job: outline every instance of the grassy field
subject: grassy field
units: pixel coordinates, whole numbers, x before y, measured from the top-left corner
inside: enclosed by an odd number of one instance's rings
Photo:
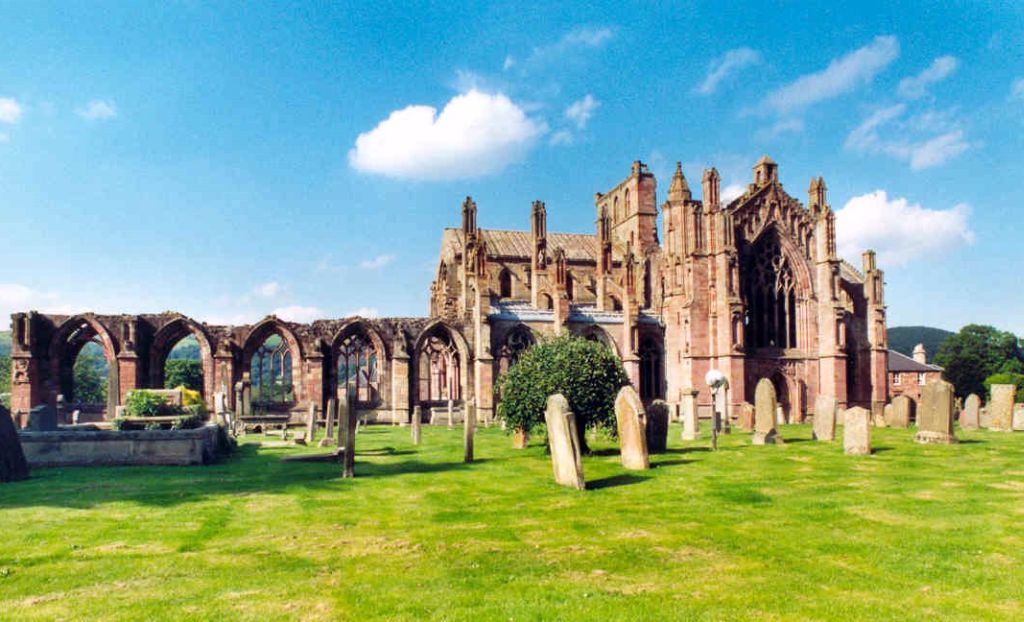
[[[260,447],[258,438],[247,439],[232,459],[209,467],[54,469],[36,471],[31,481],[0,486],[0,619],[7,620],[777,620],[1024,620],[1024,434],[962,433],[959,446],[919,446],[911,442],[913,430],[874,430],[875,455],[859,458],[844,457],[840,444],[813,443],[807,426],[784,426],[785,447],[751,447],[746,433],[725,437],[718,453],[706,451],[707,441],[682,443],[673,425],[668,453],[652,457],[652,471],[625,473],[611,444],[601,441],[583,463],[591,490],[582,492],[556,487],[540,438],[521,452],[496,428],[479,431],[476,464],[462,464],[461,431],[426,427],[421,448],[411,446],[408,428],[374,427],[358,435],[357,479],[341,480],[336,464],[280,462],[279,457],[309,449]]]

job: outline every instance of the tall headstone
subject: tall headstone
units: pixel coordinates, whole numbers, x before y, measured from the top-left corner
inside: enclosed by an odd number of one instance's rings
[[[699,433],[699,425],[697,405],[697,399],[698,391],[695,389],[684,389],[682,393],[682,397],[680,408],[682,423],[682,440],[687,441],[697,440]]]
[[[813,435],[816,440],[823,441],[832,441],[835,439],[836,417],[838,406],[838,402],[835,397],[824,395],[818,395],[815,402],[815,411],[813,423]]]
[[[915,435],[914,441],[920,443],[952,444],[958,442],[953,433],[954,389],[952,384],[940,379],[928,381],[922,391],[921,404],[917,412],[917,423],[918,431]]]
[[[328,400],[325,412],[325,437],[320,441],[319,446],[323,447],[339,446],[342,444],[335,441],[334,432],[335,421],[338,413],[337,402],[334,398]]]
[[[474,458],[474,440],[476,420],[476,407],[475,400],[471,399],[465,403],[464,422],[464,463],[471,463]]]
[[[1014,405],[1012,424],[1012,429],[1015,431],[1024,431],[1024,403],[1018,403]]]
[[[899,395],[892,399],[891,407],[886,422],[888,427],[903,428],[909,428],[914,405],[912,399],[905,395]]]
[[[753,445],[781,444],[782,440],[779,436],[775,427],[777,405],[776,392],[773,384],[768,378],[762,378],[755,387],[755,399],[754,434],[752,440]]]
[[[582,465],[580,443],[574,416],[565,397],[560,394],[554,394],[547,399],[545,418],[548,440],[555,480],[557,484],[582,490],[586,487]]]
[[[421,444],[421,440],[422,410],[421,406],[418,404],[413,407],[412,432],[411,430],[413,444],[417,446]]]
[[[449,399],[447,402],[447,425],[450,430],[453,426],[453,400]]]
[[[0,404],[0,483],[23,480],[29,478],[29,468],[11,415],[7,408]]]
[[[641,400],[631,385],[626,385],[620,389],[615,402],[615,411],[620,447],[621,461],[625,468],[635,470],[650,469],[649,459],[646,442],[646,414]]]
[[[861,407],[846,409],[844,427],[844,452],[848,455],[869,455],[871,451],[870,441],[871,419],[871,412]]]
[[[248,378],[248,374],[245,374],[246,377],[242,380],[241,409],[241,416],[246,417],[253,415],[251,403],[252,389],[251,381]]]
[[[311,401],[307,415],[307,440],[311,445],[314,441],[317,428],[316,422],[317,418],[317,407],[315,403]]]
[[[980,428],[987,429],[990,427],[991,422],[991,418],[989,414],[989,410],[987,406],[983,406],[980,411],[979,416],[979,424]]]
[[[960,413],[960,419],[959,421],[961,429],[968,430],[977,430],[980,425],[980,413],[981,401],[979,396],[972,393],[966,398],[963,408]]]
[[[751,432],[754,427],[754,422],[755,410],[754,405],[744,401],[740,406],[739,410],[738,425],[741,429],[747,432]]]
[[[1012,384],[992,384],[991,389],[991,398],[988,404],[990,419],[990,429],[996,431],[1012,431],[1014,401],[1016,392],[1016,386]]]
[[[646,440],[649,453],[661,453],[666,451],[669,419],[669,406],[664,400],[654,400],[650,405],[647,410]]]
[[[357,420],[357,410],[349,399],[342,398],[338,404],[338,415],[340,423],[339,436],[339,445],[343,445],[343,478],[354,478],[355,447]]]

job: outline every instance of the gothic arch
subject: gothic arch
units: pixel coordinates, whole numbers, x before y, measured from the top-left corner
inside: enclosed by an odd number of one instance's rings
[[[505,333],[498,350],[499,374],[506,372],[519,358],[525,351],[537,343],[537,336],[528,326],[522,323],[518,323]]]
[[[638,352],[640,360],[640,396],[645,403],[656,399],[664,399],[664,361],[663,340],[653,334],[641,334]]]
[[[603,344],[611,350],[617,357],[621,358],[618,346],[616,343],[604,329],[595,324],[587,324],[582,326],[573,328],[572,331],[578,337]]]
[[[761,348],[767,347],[785,349],[807,347],[809,337],[803,319],[806,315],[806,306],[813,293],[809,272],[803,259],[783,233],[773,225],[765,228],[755,239],[741,247],[741,294],[745,305],[744,342],[748,347]]]
[[[214,380],[213,350],[208,336],[203,328],[193,320],[184,316],[179,316],[157,330],[149,349],[149,364],[150,388],[162,388],[164,379],[166,359],[174,347],[181,339],[190,335],[195,336],[199,345],[201,362],[203,370],[203,394],[207,401],[212,403]]]
[[[470,386],[469,366],[470,352],[466,340],[457,329],[440,320],[435,320],[424,327],[416,339],[414,346],[414,357],[413,362],[415,403],[427,403],[445,401],[450,398],[457,403],[470,397]]]
[[[505,299],[512,298],[513,292],[512,275],[508,268],[502,268],[498,276],[499,292],[499,297]]]
[[[299,402],[305,398],[302,380],[303,355],[300,341],[294,332],[286,323],[275,317],[270,316],[253,326],[243,340],[241,364],[241,373],[246,373],[250,371],[254,354],[268,338],[275,334],[279,335],[285,342],[291,357],[291,378],[295,401]]]
[[[61,323],[51,338],[48,350],[50,365],[50,390],[47,398],[50,404],[56,404],[58,394],[73,395],[73,366],[78,354],[87,343],[95,339],[99,340],[108,364],[107,415],[112,417],[116,406],[120,403],[120,390],[117,359],[118,345],[111,331],[105,326],[91,313],[72,316]]]
[[[331,390],[329,394],[341,398],[341,365],[345,365],[347,370],[354,369],[355,402],[359,405],[368,407],[377,405],[384,401],[382,397],[388,384],[385,379],[389,378],[386,347],[378,332],[371,325],[357,318],[345,324],[337,332],[331,342],[331,350],[329,378]],[[348,377],[354,377],[349,372]]]

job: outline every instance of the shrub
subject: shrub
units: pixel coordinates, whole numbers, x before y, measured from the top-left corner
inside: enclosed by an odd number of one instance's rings
[[[500,380],[498,415],[506,420],[509,431],[519,428],[528,431],[542,422],[548,396],[559,392],[564,395],[575,415],[581,441],[585,447],[585,429],[592,425],[611,431],[615,430],[614,401],[620,388],[628,383],[628,377],[613,352],[602,344],[565,334],[529,348]]]
[[[144,427],[133,423],[132,423],[123,418],[116,418],[111,421],[111,430],[125,431],[140,430]]]
[[[205,414],[192,413],[184,415],[178,418],[172,426],[172,429],[177,430],[183,430],[196,429],[204,426],[206,421]]]
[[[166,361],[164,369],[164,386],[169,388],[173,387],[180,388],[183,386],[196,391],[201,390],[203,385],[203,369],[202,364],[199,360],[179,359],[172,359]]]
[[[144,417],[167,416],[175,414],[173,406],[168,405],[162,397],[151,392],[143,390],[135,390],[130,392],[125,403],[125,413],[130,417]]]
[[[984,387],[986,392],[989,397],[991,396],[991,386],[994,384],[1011,384],[1016,386],[1016,402],[1024,402],[1024,374],[1019,373],[1001,372],[988,376],[984,381]]]

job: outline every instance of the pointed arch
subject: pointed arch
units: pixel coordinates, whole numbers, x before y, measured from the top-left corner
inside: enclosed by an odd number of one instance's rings
[[[329,378],[330,388],[329,394],[342,400],[346,389],[354,398],[358,407],[373,407],[378,405],[383,401],[388,377],[388,354],[384,341],[373,326],[361,319],[354,319],[343,325],[336,333],[331,343],[331,350]]]
[[[290,380],[295,402],[299,402],[305,399],[302,377],[303,354],[300,340],[290,326],[285,322],[273,316],[269,316],[252,327],[246,335],[243,341],[241,363],[241,373],[248,373],[251,369],[254,355],[272,335],[279,335],[286,345],[287,353],[290,357]]]
[[[454,402],[460,402],[469,397],[470,375],[469,362],[471,355],[467,342],[463,336],[457,329],[438,319],[426,325],[417,337],[414,347],[414,366],[416,402],[425,404],[446,402],[450,399]]]
[[[499,374],[505,373],[511,366],[515,364],[524,352],[537,343],[537,338],[533,331],[525,324],[519,322],[506,332],[498,348],[498,360]]]
[[[213,374],[213,348],[208,335],[203,327],[192,319],[183,315],[179,315],[156,331],[149,350],[149,385],[153,388],[162,388],[165,376],[165,368],[167,357],[180,340],[191,335],[195,337],[198,343],[200,352],[200,359],[203,371],[203,395],[209,406],[212,406],[214,381]]]
[[[512,275],[508,268],[502,268],[498,276],[499,292],[499,297],[505,299],[512,298],[513,294],[512,281]]]
[[[91,313],[73,315],[63,321],[51,337],[48,350],[50,365],[51,388],[46,400],[52,405],[56,405],[58,395],[73,396],[73,366],[80,351],[88,343],[95,340],[99,342],[108,365],[106,415],[113,416],[115,408],[120,402],[120,388],[117,358],[119,351],[119,345],[110,329],[104,325]]]
[[[801,308],[807,304],[813,293],[809,269],[794,245],[773,223],[765,228],[758,236],[741,247],[741,295],[745,304],[744,342],[748,347],[791,349],[806,345],[806,329],[799,320],[806,315]]]

